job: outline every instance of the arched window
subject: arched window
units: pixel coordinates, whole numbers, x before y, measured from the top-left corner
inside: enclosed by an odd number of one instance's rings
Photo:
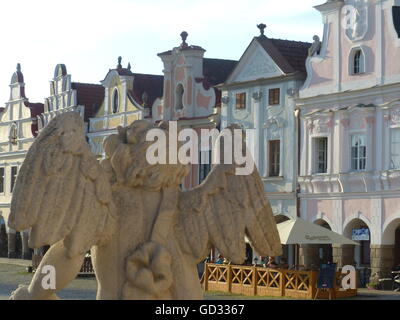
[[[176,101],[175,106],[176,110],[180,110],[183,109],[183,99],[184,89],[182,84],[178,84],[177,88],[176,89]]]
[[[352,51],[350,64],[351,66],[351,74],[355,75],[364,73],[365,71],[365,59],[363,51],[360,49],[356,49]]]
[[[119,94],[117,89],[115,89],[113,93],[112,100],[112,107],[113,113],[114,113],[118,112],[119,106]]]

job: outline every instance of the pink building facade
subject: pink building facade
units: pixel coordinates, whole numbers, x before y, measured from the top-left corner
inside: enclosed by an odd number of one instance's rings
[[[190,45],[185,41],[188,35],[185,31],[181,33],[182,42],[179,46],[167,51],[158,54],[162,61],[164,66],[163,72],[164,78],[163,97],[155,100],[152,107],[152,118],[153,122],[164,121],[177,121],[178,131],[187,128],[193,129],[199,137],[202,129],[212,130],[220,127],[220,120],[221,92],[213,86],[224,82],[236,65],[238,61],[231,60],[204,58],[205,49],[195,45]],[[181,185],[184,190],[192,188],[198,185],[204,180],[211,169],[211,145],[202,145],[199,140],[198,151],[198,162],[190,165],[190,172]]]
[[[370,269],[372,277],[387,275],[391,268],[400,263],[400,63],[400,0],[380,0],[332,0],[315,7],[322,14],[324,26],[323,41],[314,43],[319,50],[306,60],[307,78],[296,102],[300,120],[300,169],[299,176],[301,217],[311,222],[320,224],[359,242],[360,246],[333,246],[332,259],[340,265],[349,264]],[[306,263],[316,263],[321,254],[317,248],[303,247],[302,256]]]

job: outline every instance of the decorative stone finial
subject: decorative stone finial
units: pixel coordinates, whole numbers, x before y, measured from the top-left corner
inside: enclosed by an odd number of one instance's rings
[[[260,24],[258,24],[257,27],[257,29],[258,27],[260,31],[260,35],[263,36],[264,36],[264,31],[266,27],[267,26],[263,23]]]
[[[188,34],[186,31],[182,31],[180,35],[182,39],[182,43],[181,45],[182,47],[186,47],[187,45],[186,41]]]
[[[19,63],[18,62],[16,68],[17,72],[21,72],[21,64]]]
[[[122,68],[121,61],[122,63],[122,58],[120,55],[118,58],[118,63],[117,68],[120,69]]]
[[[131,70],[131,65],[129,61],[127,68],[130,72]]]

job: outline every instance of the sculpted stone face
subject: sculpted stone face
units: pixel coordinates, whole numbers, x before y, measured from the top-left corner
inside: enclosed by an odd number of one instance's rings
[[[266,256],[277,256],[281,254],[280,240],[269,203],[265,198],[263,185],[256,169],[249,176],[235,176],[235,165],[215,165],[208,177],[201,185],[184,193],[178,186],[189,171],[188,166],[179,164],[151,165],[146,162],[146,151],[151,142],[145,141],[146,132],[156,126],[146,121],[138,121],[127,127],[118,129],[118,134],[109,136],[104,143],[106,158],[99,163],[89,149],[84,136],[82,119],[75,113],[65,113],[54,118],[40,134],[29,151],[18,176],[14,190],[11,208],[10,227],[19,230],[31,228],[30,246],[36,248],[47,244],[51,245],[34,276],[30,285],[18,288],[12,295],[11,299],[56,299],[56,293],[74,279],[80,269],[85,254],[90,248],[99,286],[98,299],[202,299],[202,290],[198,278],[196,265],[206,257],[212,247],[217,247],[223,256],[235,263],[242,263],[245,257],[245,234],[250,240],[259,254]],[[47,265],[54,266],[57,276],[56,289],[46,290],[40,285],[43,279],[42,268]],[[163,123],[160,130],[169,130]]]

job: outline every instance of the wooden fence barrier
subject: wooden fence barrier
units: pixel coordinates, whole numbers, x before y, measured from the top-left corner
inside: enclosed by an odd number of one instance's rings
[[[302,299],[313,299],[317,291],[317,283],[318,271],[303,271],[276,269],[248,266],[227,265],[213,264],[208,263],[205,267],[205,271],[202,283],[205,291],[214,291],[227,292],[251,296],[264,296],[287,297]],[[357,290],[345,290],[341,289],[341,280],[343,275],[337,271],[334,291],[336,298],[341,298],[355,296],[357,295]],[[328,292],[320,291],[317,298],[328,298]]]

